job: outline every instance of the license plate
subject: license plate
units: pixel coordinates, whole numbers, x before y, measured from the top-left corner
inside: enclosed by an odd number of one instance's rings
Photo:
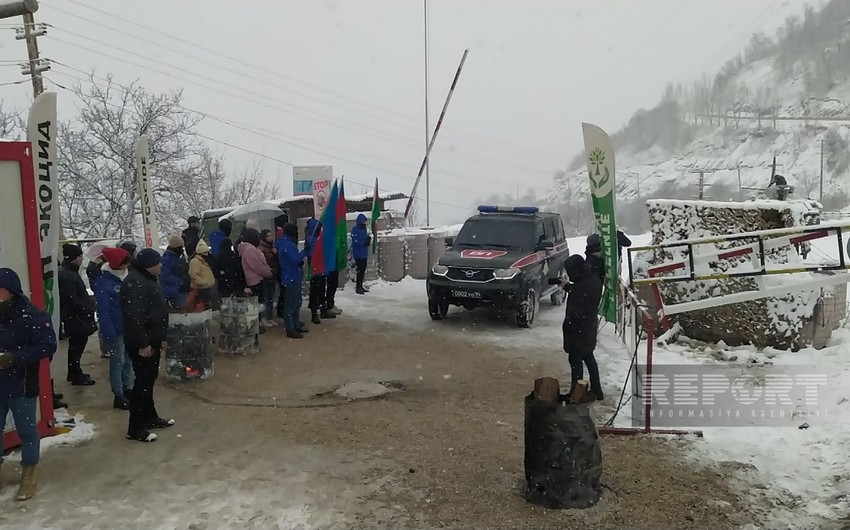
[[[479,299],[483,299],[483,293],[479,292],[469,291],[461,291],[455,290],[451,292],[455,298]]]

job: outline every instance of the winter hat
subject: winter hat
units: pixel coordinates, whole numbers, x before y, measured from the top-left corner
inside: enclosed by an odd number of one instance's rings
[[[200,240],[197,245],[195,250],[197,254],[207,254],[210,252],[210,248],[206,242],[204,240]]]
[[[200,218],[196,216],[193,215],[193,216],[188,217],[187,221],[189,225],[200,222]]]
[[[225,234],[229,236],[232,232],[232,222],[228,219],[221,219],[218,224],[219,229]]]
[[[564,265],[565,270],[571,282],[574,281],[585,276],[586,262],[582,256],[578,254],[575,254],[570,256],[565,260]]]
[[[150,248],[144,248],[139,252],[134,261],[137,266],[144,269],[148,269],[158,265],[161,261],[161,256],[157,250]]]
[[[20,279],[17,273],[13,270],[9,268],[0,268],[0,288],[8,290],[12,295],[23,296],[23,293]]]
[[[83,255],[83,249],[78,245],[67,243],[62,246],[64,260],[72,261],[79,257]]]
[[[119,244],[118,247],[126,251],[130,256],[134,256],[136,254],[137,246],[134,242],[130,241],[125,241]]]
[[[356,223],[359,225],[365,225],[367,221],[367,217],[363,214],[362,213],[358,215],[356,219]]]
[[[168,248],[181,248],[184,246],[184,242],[182,238],[178,235],[171,235],[168,240]]]
[[[102,254],[111,269],[117,269],[129,261],[130,254],[125,250],[121,248],[114,248],[108,247],[103,249]]]

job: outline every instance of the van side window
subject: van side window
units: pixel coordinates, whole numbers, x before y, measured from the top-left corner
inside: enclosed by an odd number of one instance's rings
[[[535,223],[535,245],[538,245],[547,238],[548,235],[545,226],[545,220],[541,220]]]
[[[549,216],[544,219],[545,239],[554,243],[558,242],[557,231],[555,225],[553,216]]]

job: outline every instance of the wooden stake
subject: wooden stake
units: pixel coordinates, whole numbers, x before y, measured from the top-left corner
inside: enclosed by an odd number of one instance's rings
[[[570,399],[572,404],[580,404],[584,398],[587,393],[589,386],[589,382],[585,380],[578,380],[571,394]]]
[[[559,401],[560,393],[560,387],[557,379],[550,377],[543,377],[535,380],[534,385],[534,396],[536,400],[555,403]]]

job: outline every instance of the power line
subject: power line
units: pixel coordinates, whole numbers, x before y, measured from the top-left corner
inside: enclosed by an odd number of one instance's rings
[[[199,82],[183,78],[173,73],[163,71],[75,43],[52,37],[55,41],[154,72],[172,79],[177,79],[219,93],[230,96],[267,109],[272,108],[282,112],[329,125],[336,128],[345,129],[384,140],[417,148],[421,147],[418,142],[404,139],[381,130],[363,126],[359,123],[341,119],[331,115],[314,111],[310,111],[316,115],[340,122],[347,126],[336,124],[330,121],[318,119],[313,116],[275,106],[263,101],[273,101],[292,107],[296,106],[267,96],[263,94],[247,90],[237,85],[214,79],[163,61],[155,61],[137,53],[94,39],[82,35],[74,34],[79,37],[143,59],[157,63],[211,82],[230,87],[261,99],[262,101],[219,89]],[[519,170],[542,173],[546,170],[516,165],[510,162],[485,159],[464,153],[448,152],[450,156],[469,159],[497,167],[512,167]]]
[[[243,58],[236,57],[200,45],[174,35],[120,16],[101,9],[93,7],[77,0],[67,0],[77,5],[101,15],[120,21],[214,55],[218,59],[227,59],[240,65],[249,67],[265,74],[270,74],[293,83],[349,101],[393,115],[402,117],[408,120],[418,120],[418,118],[376,105],[368,101],[358,99],[276,72],[271,72],[266,68],[247,61]],[[536,148],[514,144],[495,138],[463,131],[457,129],[457,134],[466,136],[470,138],[480,138],[481,145],[487,147],[497,144],[518,150],[523,153],[534,152],[561,160],[563,155],[558,155]],[[68,12],[54,6],[50,3],[42,1],[42,3],[58,11]],[[110,26],[98,24],[88,19],[82,19],[101,28]]]
[[[273,140],[340,161],[349,163],[371,170],[387,173],[387,170],[345,158],[276,137],[271,135],[279,135],[294,138],[300,141],[305,141],[304,139],[265,129],[254,127],[181,105],[177,106],[185,111],[191,112],[221,123],[265,138]],[[376,159],[399,166],[407,167],[407,164],[396,161],[373,156],[369,154],[340,148],[333,146],[307,140],[307,142],[333,149],[340,149],[354,154]],[[95,78],[118,87],[126,93],[130,90],[130,86],[122,85],[112,80],[88,74]],[[459,175],[447,172],[443,173],[473,180],[477,180],[492,184],[493,180],[475,176]],[[78,81],[86,82],[98,86],[95,82],[89,79],[83,79],[57,70],[56,73]],[[443,184],[437,185],[442,188],[463,193],[469,190],[454,187]],[[58,65],[87,75],[82,71],[69,66],[61,62],[53,61]],[[499,184],[509,184],[500,180]],[[405,178],[401,175],[394,175]]]
[[[295,166],[292,162],[261,153],[221,140],[200,133],[194,132],[191,134],[200,138],[265,159],[290,166]],[[75,95],[79,98],[93,100],[114,108],[123,108],[118,105],[81,94],[63,85],[45,77],[45,79],[60,89],[67,91]],[[436,201],[432,201],[432,203],[465,210],[469,210],[469,208],[464,206]],[[404,176],[396,174],[377,168],[371,168],[390,176],[405,178]],[[363,186],[369,185],[346,178],[349,182]],[[124,108],[123,110],[132,114],[139,116],[137,112]],[[394,190],[380,189],[380,191],[396,191]],[[353,162],[351,164],[362,165]]]

